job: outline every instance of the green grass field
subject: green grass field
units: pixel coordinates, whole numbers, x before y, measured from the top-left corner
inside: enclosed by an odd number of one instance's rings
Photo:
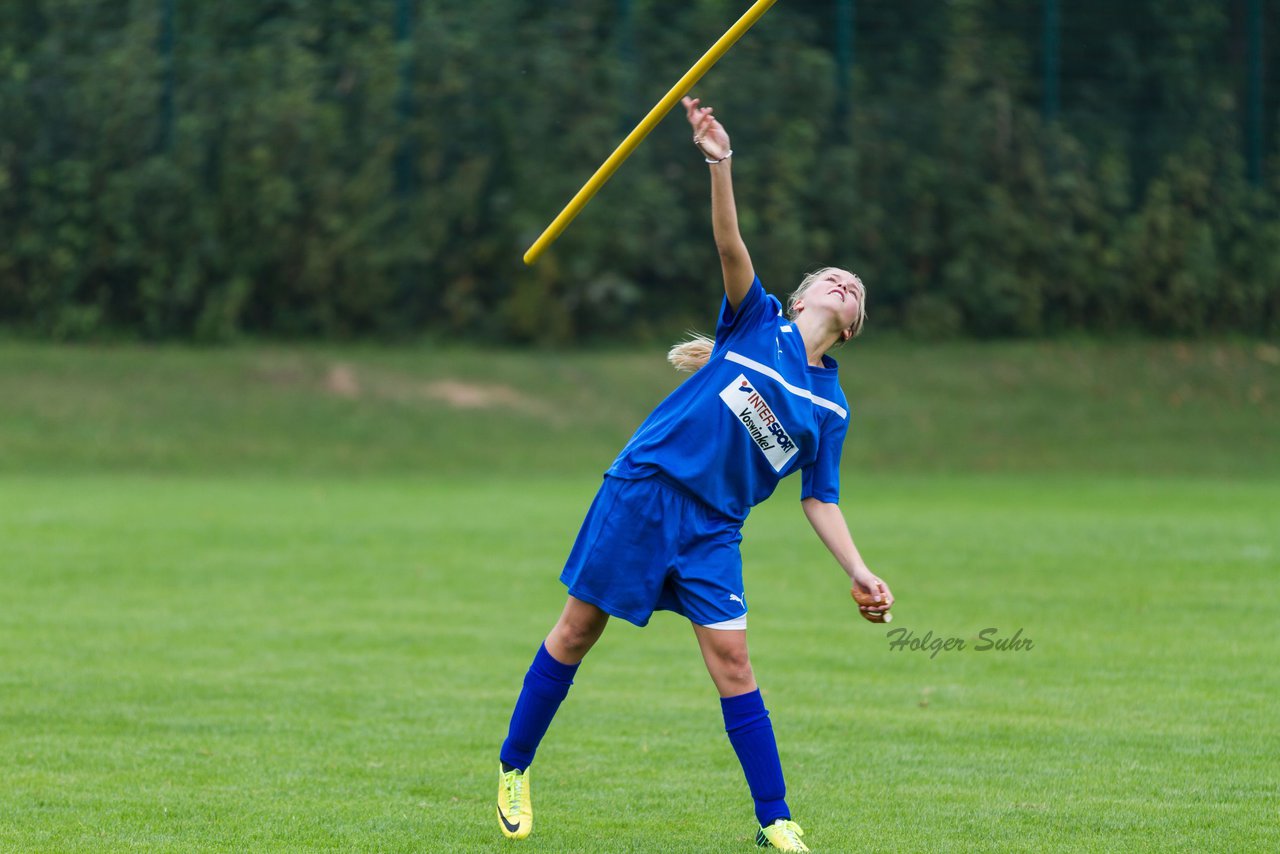
[[[497,750],[526,665],[564,600],[556,575],[602,471],[640,418],[677,381],[656,350],[591,355],[366,348],[64,348],[0,341],[0,851],[508,851],[492,817]],[[745,546],[753,660],[778,732],[792,806],[814,851],[1280,851],[1280,713],[1280,350],[1260,344],[917,344],[870,340],[843,358],[854,419],[844,462],[844,507],[862,551],[899,597],[893,629],[967,641],[963,651],[892,650],[885,629],[857,619],[841,573],[806,526],[791,482],[750,518]],[[534,765],[537,830],[521,851],[753,851],[751,804],[690,630],[668,614],[641,631],[616,620],[584,666]],[[1032,639],[1032,649],[976,651],[980,631]]]

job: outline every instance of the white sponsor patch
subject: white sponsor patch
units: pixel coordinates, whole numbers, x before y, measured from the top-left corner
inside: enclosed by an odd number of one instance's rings
[[[748,432],[753,441],[776,471],[781,472],[799,449],[782,426],[765,400],[744,375],[740,375],[721,391],[720,397]]]

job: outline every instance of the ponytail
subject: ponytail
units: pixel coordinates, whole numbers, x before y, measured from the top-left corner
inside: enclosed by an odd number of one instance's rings
[[[695,372],[707,363],[714,345],[714,339],[698,333],[693,333],[689,339],[675,344],[668,352],[667,359],[676,370],[691,373]]]

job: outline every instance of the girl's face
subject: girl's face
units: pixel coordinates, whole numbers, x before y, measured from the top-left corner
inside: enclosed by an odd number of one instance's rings
[[[830,314],[833,326],[841,330],[848,330],[861,315],[859,279],[849,272],[835,267],[823,272],[805,291],[802,297],[796,304],[797,311],[819,309],[825,314]]]

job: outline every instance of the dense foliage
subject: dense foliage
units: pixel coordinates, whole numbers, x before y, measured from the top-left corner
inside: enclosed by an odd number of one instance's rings
[[[718,269],[710,239],[706,175],[678,114],[656,131],[537,266],[525,269],[519,256],[636,121],[748,4],[743,0],[548,0],[517,2],[382,0],[39,0],[0,8],[0,322],[63,338],[116,330],[148,337],[226,338],[241,333],[337,336],[425,331],[483,339],[559,341],[705,326]],[[1059,98],[1046,89],[1041,5],[999,0],[783,0],[698,87],[732,132],[743,231],[763,279],[785,292],[804,270],[834,262],[859,271],[870,288],[872,321],[926,335],[1038,335],[1073,330],[1280,334],[1280,167],[1276,142],[1280,76],[1265,68],[1262,175],[1246,178],[1248,0],[1079,0],[1061,5]],[[855,12],[851,52],[838,27],[842,10]],[[1280,44],[1280,25],[1273,14],[1264,21],[1263,43]]]

